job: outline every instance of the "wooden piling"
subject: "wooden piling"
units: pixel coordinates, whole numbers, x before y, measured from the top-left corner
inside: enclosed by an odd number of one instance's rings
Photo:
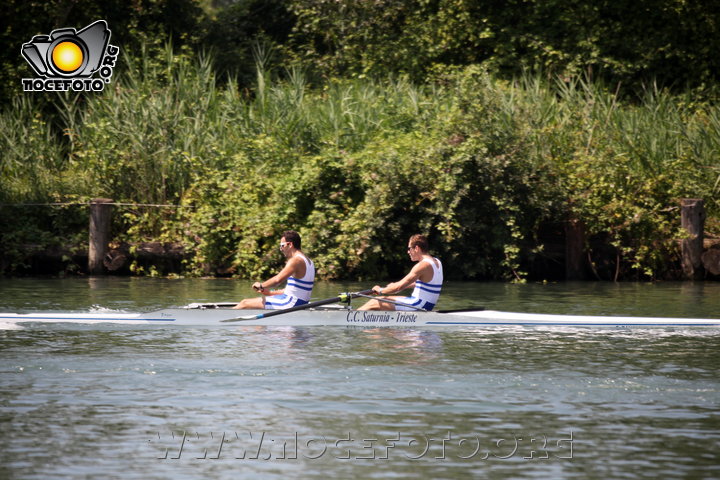
[[[105,198],[95,198],[90,203],[89,243],[88,256],[88,273],[95,275],[105,273],[105,269],[103,264],[103,260],[109,248],[112,207],[113,200]]]
[[[584,280],[586,277],[585,245],[586,237],[584,224],[580,221],[576,219],[569,219],[565,226],[565,248],[566,280]]]
[[[692,280],[698,280],[704,278],[704,271],[702,259],[705,215],[704,202],[702,199],[682,199],[681,204],[681,226],[687,232],[688,237],[682,240],[681,244],[682,266],[685,278]]]

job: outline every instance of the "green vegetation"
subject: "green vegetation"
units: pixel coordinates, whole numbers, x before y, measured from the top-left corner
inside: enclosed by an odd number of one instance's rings
[[[679,198],[704,197],[712,231],[720,210],[720,108],[713,101],[713,61],[692,64],[698,71],[682,81],[690,88],[660,88],[647,77],[667,78],[672,63],[607,56],[619,40],[608,40],[606,32],[630,34],[640,23],[660,21],[634,16],[630,24],[586,24],[586,42],[557,44],[563,30],[557,22],[539,38],[540,20],[547,16],[573,25],[596,18],[611,4],[559,14],[560,2],[525,2],[512,8],[482,11],[461,0],[443,2],[268,2],[276,18],[283,5],[293,12],[293,26],[270,21],[258,32],[236,19],[259,15],[252,2],[237,2],[221,10],[206,7],[196,37],[171,46],[157,39],[122,49],[123,62],[106,91],[95,95],[17,95],[0,113],[0,204],[85,201],[100,196],[127,203],[180,205],[184,208],[120,207],[114,227],[116,240],[181,242],[190,253],[184,274],[227,274],[256,278],[276,268],[281,260],[275,249],[279,233],[288,228],[298,229],[323,278],[372,278],[395,276],[408,267],[403,242],[412,232],[427,232],[451,279],[512,279],[562,277],[562,255],[555,252],[567,221],[580,222],[587,233],[587,250],[597,277],[604,279],[671,278],[678,274]],[[0,207],[0,270],[7,274],[22,270],[24,245],[78,247],[86,242],[85,207]],[[232,36],[228,50],[197,54],[199,40]],[[513,18],[527,14],[521,36],[502,42]],[[166,2],[147,2],[161,31],[172,30],[157,19]],[[673,44],[666,55],[679,58],[690,44]],[[701,12],[693,31],[709,28],[708,12]],[[665,18],[690,7],[679,5],[657,14]],[[520,57],[527,70],[509,68]],[[239,42],[245,33],[256,41]]]

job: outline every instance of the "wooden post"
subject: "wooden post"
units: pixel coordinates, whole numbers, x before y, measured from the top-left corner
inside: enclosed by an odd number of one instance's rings
[[[704,278],[704,270],[702,262],[704,227],[705,215],[703,199],[682,199],[681,204],[681,227],[686,230],[688,237],[682,240],[681,244],[682,266],[684,274],[686,279],[697,280]]]
[[[566,222],[565,229],[565,246],[566,280],[583,280],[586,278],[585,259],[585,231],[584,224],[580,221],[576,219],[571,219]]]
[[[112,199],[102,198],[95,198],[90,203],[89,243],[88,266],[88,270],[90,274],[95,275],[104,273],[103,259],[107,252],[110,239],[110,231],[112,211]]]

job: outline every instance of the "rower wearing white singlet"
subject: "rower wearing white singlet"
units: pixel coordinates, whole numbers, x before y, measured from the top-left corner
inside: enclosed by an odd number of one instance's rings
[[[414,311],[421,309],[432,310],[437,302],[441,291],[443,279],[443,270],[440,260],[430,255],[428,240],[424,235],[413,235],[409,241],[407,250],[411,260],[417,263],[403,279],[389,284],[384,287],[376,286],[372,289],[375,294],[384,296],[377,299],[372,299],[358,310],[391,310]],[[410,297],[396,296],[385,296],[385,295],[399,292],[408,288],[414,288]]]
[[[305,275],[300,279],[290,276],[287,280],[286,286],[282,294],[265,297],[265,309],[282,309],[309,303],[314,283],[315,271],[313,262],[300,252],[296,252],[295,256],[301,258],[305,264]]]
[[[421,308],[427,310],[432,310],[438,300],[441,291],[443,279],[443,273],[441,261],[433,256],[429,258],[424,258],[418,263],[426,262],[430,264],[433,271],[433,276],[429,282],[416,281],[412,294],[408,297],[400,297],[397,302],[410,306],[399,305],[395,305],[395,310],[404,311],[412,311]]]
[[[275,276],[267,280],[253,283],[252,288],[264,296],[256,298],[244,299],[233,308],[240,309],[284,309],[305,304],[309,302],[314,283],[315,269],[313,262],[301,251],[301,238],[297,232],[290,230],[283,233],[280,242],[280,250],[287,259],[285,267]],[[271,291],[270,287],[281,284],[287,280],[286,288],[282,290]]]

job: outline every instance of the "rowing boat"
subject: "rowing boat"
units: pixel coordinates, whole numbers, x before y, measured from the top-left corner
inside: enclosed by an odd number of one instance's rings
[[[226,327],[241,326],[288,326],[403,327],[522,326],[623,327],[701,327],[720,326],[720,319],[698,319],[655,317],[623,317],[518,313],[487,310],[433,311],[398,312],[394,311],[359,311],[340,305],[330,305],[290,312],[280,315],[263,317],[269,311],[247,310],[234,310],[223,304],[192,304],[179,308],[170,308],[144,313],[0,313],[0,322],[10,322],[19,324],[30,323],[126,324],[139,325],[220,326]]]

